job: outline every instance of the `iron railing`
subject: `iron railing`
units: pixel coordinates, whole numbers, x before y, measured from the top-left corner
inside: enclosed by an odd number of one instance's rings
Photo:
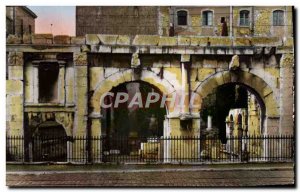
[[[112,137],[108,136],[90,137],[36,137],[28,139],[24,143],[24,137],[20,136],[7,136],[6,141],[6,158],[7,162],[67,162],[90,163],[110,162],[155,163],[174,163],[229,162],[247,162],[272,161],[277,162],[294,160],[294,136],[271,136],[258,136],[232,137],[226,138],[223,142],[217,137],[180,136],[170,137]]]

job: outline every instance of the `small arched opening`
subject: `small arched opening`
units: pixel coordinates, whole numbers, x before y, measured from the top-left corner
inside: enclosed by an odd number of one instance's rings
[[[63,162],[67,161],[67,135],[65,130],[63,126],[55,121],[48,121],[41,123],[35,130],[33,134],[32,141],[32,145],[33,153],[32,155],[33,161],[48,161]]]
[[[209,94],[203,99],[202,108],[200,112],[203,123],[202,127],[206,127],[205,123],[208,115],[212,116],[212,123],[213,127],[218,131],[218,135],[223,143],[225,143],[229,132],[232,136],[241,137],[243,136],[256,134],[262,134],[264,129],[264,120],[266,111],[264,102],[256,91],[252,88],[242,83],[235,82],[233,83],[228,83],[221,85],[217,87]],[[229,119],[230,125],[226,125],[226,120]],[[225,130],[230,129],[232,130]]]

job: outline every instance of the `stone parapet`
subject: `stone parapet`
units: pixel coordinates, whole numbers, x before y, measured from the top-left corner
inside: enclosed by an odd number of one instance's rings
[[[53,36],[52,34],[35,34],[33,35],[24,35],[22,38],[18,36],[10,35],[7,38],[7,45],[17,46],[22,45],[24,48],[24,52],[28,52],[28,49],[34,48],[37,46],[44,46],[44,48],[57,47],[65,47],[65,49],[69,47],[73,49],[77,47],[81,49],[85,48],[85,52],[110,53],[134,53],[137,49],[140,53],[163,54],[255,54],[257,49],[269,48],[270,49],[274,47],[279,54],[288,53],[293,53],[294,40],[292,37],[288,38],[274,37],[233,37],[207,36],[177,36],[173,37],[154,35],[137,35],[133,37],[126,35],[88,34],[84,36],[72,37],[64,35]]]

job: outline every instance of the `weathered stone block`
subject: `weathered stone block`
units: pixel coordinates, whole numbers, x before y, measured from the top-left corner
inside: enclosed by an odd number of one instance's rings
[[[77,67],[76,70],[76,76],[79,77],[87,77],[87,68],[85,67]]]
[[[178,37],[178,45],[183,46],[189,46],[191,43],[191,41],[189,37],[179,36]]]
[[[111,53],[112,51],[112,50],[111,46],[104,45],[100,45],[99,50],[98,51],[102,53]]]
[[[91,45],[98,45],[100,42],[100,40],[96,34],[86,34],[85,38],[86,36],[86,44]]]
[[[294,55],[292,54],[283,54],[280,61],[280,67],[292,67],[294,64]]]
[[[131,41],[131,40],[130,36],[124,35],[118,35],[117,42],[118,45],[130,45]]]
[[[177,44],[177,38],[175,37],[171,37],[161,36],[159,40],[159,44],[157,45],[162,46],[176,46]]]
[[[209,68],[202,68],[198,70],[198,77],[199,81],[203,81],[208,77],[215,73],[215,69]]]
[[[31,44],[32,42],[32,35],[30,34],[23,34],[23,44]]]
[[[197,37],[193,36],[191,37],[190,38],[191,44],[189,45],[194,46],[207,46],[208,41],[208,37]]]
[[[15,35],[9,34],[6,40],[6,43],[9,44],[20,44],[21,42],[21,38]]]
[[[34,34],[32,37],[32,43],[35,44],[52,44],[53,42],[53,35],[51,34]]]
[[[188,54],[182,54],[181,57],[181,62],[190,62],[191,56]]]
[[[237,37],[233,39],[233,46],[251,46],[251,39],[246,37]]]
[[[294,38],[290,37],[288,39],[287,37],[284,41],[284,46],[291,47],[295,46],[294,45]]]
[[[6,93],[9,94],[22,94],[23,92],[23,82],[19,80],[6,80]]]
[[[54,44],[70,44],[71,42],[71,40],[69,36],[65,35],[56,35],[58,36],[54,36],[53,41]]]
[[[252,37],[251,40],[252,45],[255,46],[281,46],[282,44],[281,38],[277,37]]]
[[[111,52],[114,53],[131,53],[131,51],[129,47],[116,46],[112,46],[114,47],[111,47]]]
[[[100,43],[106,45],[115,45],[117,42],[118,35],[105,35],[99,34],[101,35],[97,35],[100,40]]]
[[[71,44],[80,45],[87,43],[84,41],[86,40],[84,36],[77,36],[75,37],[71,37]]]
[[[232,46],[232,42],[230,38],[228,37],[209,37],[209,40],[208,40],[210,44],[210,46]]]
[[[134,39],[132,44],[135,45],[150,45],[154,46],[158,45],[159,41],[159,36],[153,35],[136,35]]]
[[[23,80],[23,67],[21,66],[9,66],[8,72],[9,74],[9,79],[14,80]]]
[[[84,66],[87,65],[87,54],[85,53],[79,52],[77,53],[78,52],[74,53],[74,65],[80,66]]]

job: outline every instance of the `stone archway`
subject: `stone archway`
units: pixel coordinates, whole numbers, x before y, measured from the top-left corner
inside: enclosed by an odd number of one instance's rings
[[[97,115],[95,114],[100,114],[100,99],[101,95],[111,90],[112,88],[124,83],[135,81],[139,81],[148,83],[156,88],[163,94],[169,95],[177,90],[174,87],[169,81],[165,79],[161,79],[157,74],[152,71],[143,69],[141,73],[140,77],[136,77],[134,70],[135,69],[128,69],[126,70],[117,72],[107,77],[105,80],[98,83],[91,98],[91,102],[92,114]]]
[[[38,125],[33,133],[32,142],[31,140],[33,153],[32,156],[32,160],[35,161],[58,161],[63,162],[67,161],[67,145],[68,139],[67,134],[64,127],[59,123],[55,121],[46,121]]]
[[[170,95],[176,91],[175,87],[167,80],[163,78],[161,79],[155,72],[145,69],[141,70],[140,74],[136,75],[134,68],[121,71],[117,72],[109,76],[104,80],[98,83],[96,87],[90,100],[90,112],[89,117],[91,120],[91,134],[95,136],[101,135],[101,130],[98,129],[101,127],[101,122],[100,120],[102,116],[101,111],[100,100],[102,95],[110,91],[112,88],[124,83],[138,81],[147,83],[154,87],[162,93],[166,95]],[[171,113],[173,109],[169,109],[166,105],[167,114]]]
[[[202,107],[202,99],[212,92],[212,90],[220,86],[231,83],[237,84],[241,84],[253,90],[253,92],[257,97],[261,99],[265,107],[265,111],[266,117],[263,123],[265,128],[264,130],[264,134],[275,134],[279,133],[279,109],[278,102],[276,96],[277,95],[274,91],[264,80],[257,76],[251,73],[243,71],[233,71],[235,72],[227,71],[221,71],[223,72],[218,72],[204,80],[195,90],[194,93],[198,94],[201,98],[199,104],[200,104],[199,111]]]

